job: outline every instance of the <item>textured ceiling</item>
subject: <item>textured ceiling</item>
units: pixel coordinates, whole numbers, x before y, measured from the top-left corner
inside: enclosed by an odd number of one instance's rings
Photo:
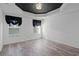
[[[42,3],[42,9],[40,10],[36,9],[35,5],[37,4],[35,3],[15,3],[15,5],[22,9],[24,11],[36,14],[42,14],[47,13],[61,7],[62,3]]]

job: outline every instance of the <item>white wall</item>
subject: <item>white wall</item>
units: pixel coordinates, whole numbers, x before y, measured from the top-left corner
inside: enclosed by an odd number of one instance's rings
[[[3,39],[2,41],[3,37],[3,22],[2,24],[3,17],[3,13],[1,9],[0,10],[0,52],[2,50],[3,44]]]
[[[79,3],[65,3],[61,6],[60,11],[61,9],[61,13],[66,13],[79,10]]]
[[[22,14],[22,10],[13,3],[0,3],[0,9],[1,7],[2,11],[12,13],[18,14]]]
[[[61,8],[63,9],[62,12],[60,11],[62,13],[57,13],[50,15],[46,17],[44,17],[45,21],[44,19],[43,30],[43,34],[44,38],[50,40],[65,44],[75,47],[79,48],[79,4],[76,4],[76,7],[75,4],[71,4],[73,5],[69,4],[65,7],[64,8],[66,9]],[[72,11],[72,10],[74,7],[75,9]],[[69,9],[68,7],[69,5]],[[71,12],[70,10],[71,8]]]

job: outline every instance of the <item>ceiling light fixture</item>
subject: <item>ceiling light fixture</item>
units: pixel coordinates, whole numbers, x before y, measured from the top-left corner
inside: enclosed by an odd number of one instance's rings
[[[36,3],[36,9],[41,10],[42,8],[42,3]]]

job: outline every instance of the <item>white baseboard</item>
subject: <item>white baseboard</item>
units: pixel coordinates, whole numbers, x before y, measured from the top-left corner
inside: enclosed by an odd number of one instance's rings
[[[29,39],[25,38],[27,39],[17,39],[13,41],[12,40],[5,42],[3,42],[3,45],[6,45],[15,43],[22,42],[30,40],[36,40],[34,39]]]

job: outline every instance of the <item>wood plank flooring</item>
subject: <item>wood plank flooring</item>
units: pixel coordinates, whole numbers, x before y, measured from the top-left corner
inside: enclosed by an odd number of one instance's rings
[[[41,39],[37,40],[31,40],[24,42],[17,43],[13,44],[5,45],[4,46],[1,52],[0,51],[0,56],[79,56],[79,49],[75,48],[65,45],[59,43],[53,42],[49,40],[44,40]]]

